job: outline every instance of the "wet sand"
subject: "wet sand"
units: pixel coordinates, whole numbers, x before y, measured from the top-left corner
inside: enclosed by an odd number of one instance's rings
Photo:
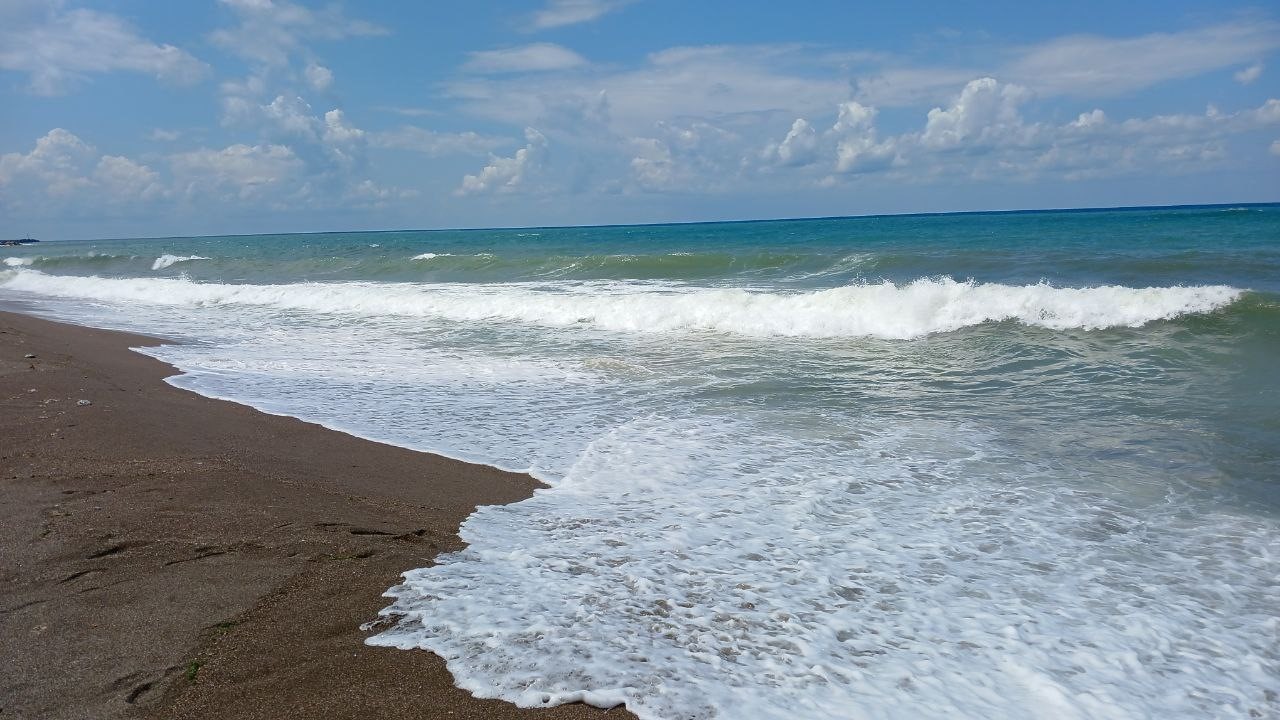
[[[150,338],[61,324],[0,311],[0,663],[0,718],[559,718],[634,717],[620,708],[604,711],[577,704],[536,711],[474,698],[454,686],[441,658],[426,652],[367,647],[360,627],[389,602],[380,596],[406,570],[428,564],[437,553],[460,549],[457,526],[477,505],[517,501],[530,495],[538,483],[526,476],[370,442],[310,424],[179,390],[162,381],[174,368],[126,349],[159,342]]]

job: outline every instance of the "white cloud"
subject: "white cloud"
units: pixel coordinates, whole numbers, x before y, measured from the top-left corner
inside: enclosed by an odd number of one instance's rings
[[[858,172],[882,168],[893,162],[896,157],[895,143],[891,139],[883,142],[878,141],[874,123],[877,112],[874,108],[866,107],[855,101],[850,101],[839,105],[837,119],[831,130],[832,134],[838,139],[836,147],[836,171],[841,173]]]
[[[818,137],[816,131],[808,121],[799,117],[793,123],[787,134],[781,142],[769,144],[763,152],[764,160],[780,166],[803,166],[813,163],[818,158]]]
[[[696,118],[718,123],[730,115],[773,114],[794,118],[819,112],[848,97],[849,85],[845,80],[830,76],[817,77],[788,72],[790,64],[801,61],[797,46],[714,46],[670,49],[650,56],[644,66],[630,71],[585,66],[566,73],[553,72],[509,78],[471,78],[448,85],[449,94],[472,114],[516,125],[536,125],[548,130],[555,125],[551,117],[559,108],[594,104],[603,92],[609,97],[611,131],[622,137],[645,136],[659,123]]]
[[[519,47],[488,51],[473,52],[463,67],[469,71],[480,73],[504,73],[561,70],[577,67],[587,64],[585,58],[562,46],[550,43],[536,43]]]
[[[378,133],[371,136],[371,142],[375,147],[415,151],[431,157],[459,154],[464,155],[483,155],[509,143],[506,139],[480,135],[474,132],[452,133],[437,132],[414,126],[403,126],[395,130]]]
[[[117,201],[140,200],[151,200],[165,195],[167,191],[162,184],[159,173],[146,166],[125,157],[104,155],[100,159],[93,173],[93,177],[98,187],[104,189],[112,199]]]
[[[321,132],[319,121],[312,114],[310,105],[302,98],[298,96],[287,97],[280,94],[271,102],[258,108],[262,116],[275,126],[283,134],[313,141],[319,138]]]
[[[1106,114],[1101,109],[1095,109],[1087,113],[1081,113],[1076,120],[1069,124],[1069,128],[1081,130],[1087,130],[1103,126],[1108,120]]]
[[[293,188],[305,165],[290,148],[280,145],[255,145],[235,144],[219,150],[205,148],[170,156],[170,165],[178,188],[191,200],[204,201],[211,199],[222,201],[261,199],[274,191]]]
[[[408,190],[382,186],[371,180],[367,179],[351,187],[344,196],[344,200],[352,206],[366,208],[385,208],[393,201],[416,197],[419,193],[414,190]]]
[[[1023,126],[1017,107],[1029,98],[1029,93],[1021,85],[1001,84],[993,78],[987,77],[968,82],[949,109],[937,107],[929,111],[921,140],[925,145],[935,148],[950,148],[968,144],[992,143],[1013,140]]]
[[[861,102],[880,107],[898,107],[934,103],[951,95],[956,87],[983,73],[971,69],[935,67],[916,68],[908,67],[890,67],[854,79],[855,97]]]
[[[1264,69],[1264,65],[1260,62],[1254,64],[1235,73],[1233,77],[1238,83],[1246,85],[1250,84],[1257,80],[1261,75]]]
[[[1280,156],[1280,140],[1276,140],[1271,143],[1269,150],[1272,155]]]
[[[635,1],[633,0],[549,0],[546,6],[534,14],[529,25],[528,30],[543,30],[594,21]]]
[[[466,175],[457,191],[457,195],[464,195],[491,192],[510,192],[520,187],[524,182],[527,176],[538,171],[543,162],[547,146],[547,141],[544,135],[534,128],[530,127],[525,129],[526,145],[510,157],[490,156],[490,163],[475,175]]]
[[[765,161],[775,166],[796,168],[817,165],[824,170],[831,169],[838,173],[860,173],[881,170],[900,162],[897,138],[879,139],[875,121],[878,110],[855,101],[849,101],[837,104],[835,120],[829,130],[819,135],[806,119],[801,118],[794,121],[789,132],[781,143],[767,145],[762,156]]]
[[[304,75],[311,88],[318,91],[323,91],[328,89],[333,83],[333,74],[329,69],[312,61],[305,69]]]
[[[631,181],[635,188],[646,191],[721,192],[732,190],[744,179],[743,173],[753,159],[745,156],[743,137],[733,130],[701,119],[678,123],[659,122],[656,127],[656,137],[639,137],[630,139],[629,146],[634,156],[630,157]],[[619,188],[625,191],[633,188],[625,185]]]
[[[157,142],[170,142],[177,141],[183,134],[179,131],[160,128],[155,128],[146,136],[151,140]]]
[[[1137,172],[1193,172],[1221,165],[1227,158],[1229,137],[1280,125],[1280,100],[1271,99],[1257,107],[1226,114],[1211,105],[1203,114],[1181,114],[1111,120],[1101,108],[1081,113],[1073,120],[1059,125],[1023,120],[1020,110],[1031,98],[1021,87],[986,78],[970,81],[947,108],[935,108],[927,115],[923,128],[880,139],[876,135],[876,111],[855,101],[839,104],[831,130],[814,137],[808,119],[796,120],[786,138],[805,138],[803,162],[782,163],[779,151],[785,142],[766,145],[762,155],[767,173],[791,172],[795,180],[827,187],[848,180],[848,174],[883,173],[896,182],[925,182],[944,178],[1003,179],[1049,177],[1072,180]],[[822,175],[826,168],[834,168],[836,175]]]
[[[389,31],[375,24],[345,17],[338,5],[329,5],[318,11],[284,0],[219,0],[223,5],[231,9],[239,21],[235,27],[217,30],[210,36],[214,43],[243,58],[271,67],[287,66],[291,55],[304,49],[303,42],[307,40],[337,40],[352,37],[385,35]]]
[[[1175,79],[1192,77],[1252,60],[1280,46],[1280,23],[1268,21],[1238,21],[1174,33],[1155,33],[1131,38],[1116,38],[1082,35],[1064,37],[1024,50],[1019,58],[1000,71],[1000,75],[1033,88],[1039,93],[1097,97],[1117,95]]]
[[[37,140],[31,152],[0,155],[0,188],[6,188],[0,199],[0,206],[13,205],[29,212],[34,208],[55,209],[77,213],[88,211],[114,211],[119,206],[158,198],[166,193],[158,173],[146,166],[124,157],[103,155],[76,135],[62,128],[55,128]]]
[[[1254,61],[1280,46],[1280,23],[1264,20],[1228,22],[1174,33],[1157,33],[1127,37],[1084,35],[1065,36],[1008,51],[1004,60],[993,56],[986,62],[971,62],[962,67],[917,66],[902,58],[866,58],[858,65],[874,67],[854,73],[853,83],[857,100],[880,107],[898,107],[937,102],[949,95],[955,86],[974,77],[991,76],[1027,87],[1041,97],[1067,95],[1079,97],[1109,97],[1145,88],[1164,82],[1192,77]],[[1236,74],[1237,81],[1253,72],[1261,72],[1260,62]]]
[[[30,183],[29,187],[42,189],[55,196],[65,196],[89,184],[86,169],[96,157],[95,151],[77,136],[63,128],[55,128],[36,141],[34,148],[28,153],[11,153],[0,156],[0,186],[12,186],[23,182]]]
[[[345,145],[361,141],[366,136],[364,131],[349,124],[342,110],[336,109],[325,112],[324,117],[324,131],[323,138],[326,143],[337,145]]]
[[[408,117],[424,117],[439,116],[444,114],[442,111],[431,108],[390,106],[382,105],[384,106],[376,106],[372,109],[384,112],[388,112]]]
[[[676,165],[669,146],[657,138],[634,138],[631,143],[634,153],[630,165],[635,180],[643,189],[659,190],[670,189],[675,185]]]
[[[60,95],[90,74],[129,71],[152,75],[161,80],[182,84],[193,84],[205,78],[210,68],[185,51],[168,44],[156,44],[140,36],[124,19],[112,14],[83,9],[63,11],[58,3],[21,4],[4,10],[4,22],[0,22],[0,69],[28,73],[30,91],[43,95]]]

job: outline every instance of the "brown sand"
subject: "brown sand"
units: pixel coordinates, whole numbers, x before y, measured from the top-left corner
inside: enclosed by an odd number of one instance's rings
[[[0,718],[545,718],[634,717],[620,708],[604,711],[577,704],[530,712],[499,701],[478,701],[455,687],[442,661],[432,653],[367,647],[360,627],[389,602],[380,596],[405,570],[426,565],[436,553],[460,548],[456,527],[478,505],[522,500],[538,485],[529,477],[369,442],[309,424],[181,391],[160,381],[175,369],[126,349],[155,343],[153,339],[56,323],[0,311],[0,706]]]

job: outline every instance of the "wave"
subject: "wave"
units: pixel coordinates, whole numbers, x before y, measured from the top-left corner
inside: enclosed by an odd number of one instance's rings
[[[271,285],[200,283],[183,278],[114,278],[58,276],[22,268],[8,271],[0,286],[31,293],[98,300],[184,306],[263,306],[286,310],[348,315],[433,318],[461,322],[515,322],[550,327],[584,327],[634,333],[705,331],[762,337],[775,336],[824,338],[857,337],[908,339],[994,322],[1010,321],[1053,330],[1137,327],[1156,321],[1215,311],[1236,301],[1245,291],[1223,285],[1132,288],[1121,286],[1062,288],[1044,283],[1020,286],[944,279],[921,279],[905,284],[856,284],[831,289],[788,293],[631,283],[522,284],[310,283]]]
[[[156,258],[151,267],[153,271],[165,269],[175,264],[185,262],[200,260],[207,260],[211,258],[196,255],[186,256],[178,256],[170,254],[165,254]]]
[[[662,254],[553,254],[544,255],[479,253],[467,254],[424,252],[407,258],[372,258],[361,261],[361,270],[369,277],[393,275],[398,272],[408,271],[418,276],[423,269],[429,269],[435,277],[468,277],[477,275],[514,282],[543,278],[593,280],[652,279],[702,279],[736,275],[754,275],[781,272],[792,268],[807,275],[822,275],[847,269],[842,263],[848,259],[790,253],[673,252]],[[833,269],[828,267],[833,262],[840,266]]]
[[[7,257],[4,261],[5,266],[12,267],[16,267],[29,266],[33,264],[34,258]]]

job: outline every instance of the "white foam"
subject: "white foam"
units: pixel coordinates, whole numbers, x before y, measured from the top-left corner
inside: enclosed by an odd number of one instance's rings
[[[167,279],[62,278],[20,268],[0,272],[0,289],[70,298],[68,313],[200,342],[147,349],[186,371],[174,384],[393,443],[534,473],[553,486],[521,504],[480,509],[462,528],[469,548],[408,575],[389,612],[405,618],[373,642],[438,651],[468,691],[533,706],[578,700],[604,706],[624,702],[642,718],[1041,717],[1068,718],[1248,717],[1251,711],[1273,714],[1280,663],[1273,639],[1280,630],[1280,538],[1274,518],[1179,498],[1176,488],[1215,477],[1196,430],[1194,422],[1146,423],[1125,414],[1100,427],[1085,419],[1113,400],[1074,396],[1084,367],[1117,370],[1112,388],[1155,390],[1123,374],[1130,357],[1104,343],[997,328],[924,343],[758,343],[689,329],[756,334],[762,322],[812,328],[815,314],[854,329],[857,318],[841,309],[851,296],[890,327],[941,332],[939,308],[990,299],[998,307],[963,316],[964,323],[1024,303],[1027,318],[1079,305],[1066,328],[1210,310],[1239,296],[1231,288],[1059,288],[928,282],[805,293],[730,291],[648,283],[218,285]],[[1027,341],[1001,362],[1033,362],[1037,342],[1053,349],[1090,347],[1087,358],[1017,388],[1028,404],[1004,407],[1014,397],[929,390],[925,380],[975,368],[947,354],[976,338]],[[627,305],[657,327],[615,325]],[[727,312],[744,301],[764,319]],[[1139,458],[1126,464],[1115,458],[1123,447]],[[658,312],[684,314],[666,325]],[[1017,445],[1011,428],[1032,436]],[[481,322],[427,323],[473,317]]]
[[[193,306],[226,305],[266,306],[280,309],[367,316],[423,317],[462,322],[515,322],[547,327],[584,327],[632,333],[707,331],[762,337],[777,336],[822,338],[857,337],[908,339],[997,321],[1012,321],[1055,330],[1133,327],[1190,314],[1210,312],[1234,302],[1244,291],[1227,286],[1121,287],[1058,288],[1045,284],[1019,286],[924,278],[907,284],[860,284],[824,290],[788,293],[688,287],[650,283],[468,284],[379,283],[304,283],[277,285],[198,283],[187,279],[71,277],[22,270],[4,282],[10,288],[34,293],[99,300]]]
[[[4,264],[9,267],[17,267],[30,266],[34,262],[33,258],[12,257],[8,257],[4,259]]]
[[[440,257],[449,257],[453,255],[446,253],[438,253],[426,252],[411,257],[410,260],[423,261],[434,259]]]
[[[155,259],[153,263],[151,269],[155,271],[164,269],[178,263],[200,260],[206,260],[211,259],[206,257],[194,255],[188,256],[178,256],[170,254],[165,254]]]
[[[1280,689],[1273,637],[1280,586],[1269,581],[1280,568],[1280,542],[1267,523],[1227,514],[1179,524],[1175,505],[1135,511],[1091,492],[1074,489],[1042,467],[994,462],[1001,449],[992,439],[960,426],[885,425],[859,442],[802,442],[722,418],[714,423],[656,417],[623,425],[594,440],[560,484],[520,504],[480,508],[461,527],[468,549],[437,558],[436,566],[407,572],[386,614],[397,622],[369,641],[375,645],[428,649],[444,657],[460,688],[530,708],[579,701],[606,707],[622,703],[645,720],[680,718],[1116,718],[1238,716],[1267,706],[1266,691]],[[1200,573],[1211,561],[1213,584]]]

